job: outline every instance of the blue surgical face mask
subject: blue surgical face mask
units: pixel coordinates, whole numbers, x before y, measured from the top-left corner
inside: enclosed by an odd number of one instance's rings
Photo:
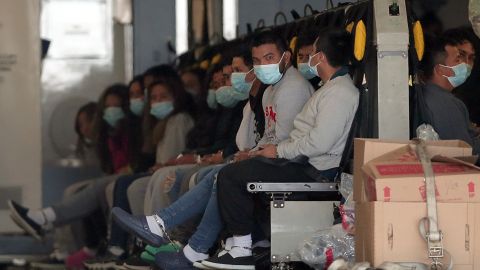
[[[103,119],[112,127],[116,127],[119,121],[125,117],[125,113],[123,112],[122,108],[118,107],[107,107],[104,111],[103,115]]]
[[[318,73],[318,71],[317,67],[320,63],[320,62],[315,65],[316,66],[311,66],[311,62],[313,58],[314,57],[319,53],[317,53],[313,55],[309,55],[308,66],[310,70],[310,72],[314,74],[315,76],[320,77]]]
[[[282,73],[280,71],[280,64],[285,54],[285,52],[284,52],[279,62],[275,64],[258,65],[254,65],[254,71],[257,78],[263,83],[268,85],[272,85],[277,83],[282,77]]]
[[[209,89],[208,91],[207,100],[207,104],[210,109],[216,109],[218,104],[217,105],[216,96],[216,91],[213,89]]]
[[[317,77],[316,76],[310,68],[308,63],[299,63],[298,65],[298,69],[299,71],[305,79],[309,80],[315,77]]]
[[[224,107],[228,108],[232,108],[233,107],[237,104],[239,100],[235,97],[233,91],[233,87],[229,86],[223,86],[216,90],[216,99],[218,103]]]
[[[448,76],[442,75],[447,78],[450,83],[453,87],[457,87],[465,82],[469,76],[470,76],[472,67],[469,65],[465,63],[461,63],[459,64],[454,66],[450,66],[442,65],[441,66],[449,68],[453,70],[454,74],[453,76]]]
[[[144,106],[144,99],[142,98],[137,98],[133,99],[130,99],[130,109],[133,114],[137,116],[141,116],[143,112]]]
[[[167,101],[165,102],[159,102],[152,104],[150,112],[155,118],[160,119],[158,120],[165,119],[172,111],[173,113],[174,108],[173,104],[171,101]]]
[[[235,72],[231,74],[231,82],[235,93],[237,98],[241,100],[245,100],[249,97],[249,93],[252,87],[253,83],[253,81],[249,83],[247,82],[246,81],[246,77],[247,75],[251,70],[250,71],[245,73],[243,72]]]

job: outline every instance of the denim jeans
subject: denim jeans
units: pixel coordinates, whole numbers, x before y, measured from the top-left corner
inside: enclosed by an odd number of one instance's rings
[[[217,239],[220,232],[223,228],[222,220],[219,214],[216,191],[216,174],[226,165],[217,165],[204,168],[199,171],[199,176],[204,175],[196,186],[182,196],[170,206],[155,213],[161,217],[164,222],[166,229],[171,229],[176,226],[183,223],[193,217],[202,214],[204,215],[196,231],[189,240],[189,244],[196,252],[207,253]]]
[[[212,167],[210,166],[206,166],[208,167],[194,168],[179,168],[175,170],[175,179],[176,179],[174,184],[172,187],[167,193],[170,199],[170,201],[174,202],[175,201],[180,197],[182,185],[184,181],[188,181],[191,179],[186,179],[187,176],[188,178],[191,174],[192,170],[198,170],[196,178],[200,180],[203,179],[204,176],[209,173]]]

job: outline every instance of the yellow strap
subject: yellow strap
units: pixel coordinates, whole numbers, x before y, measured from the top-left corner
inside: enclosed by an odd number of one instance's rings
[[[423,59],[425,47],[423,30],[422,26],[419,20],[414,23],[413,30],[414,43],[418,59],[420,61]]]
[[[363,20],[361,20],[357,22],[355,33],[354,46],[354,53],[355,59],[360,62],[363,58],[365,53],[366,41],[366,28],[364,23]]]

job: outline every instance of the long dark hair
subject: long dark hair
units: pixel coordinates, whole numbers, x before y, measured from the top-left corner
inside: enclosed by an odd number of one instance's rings
[[[84,113],[86,116],[89,122],[93,122],[97,111],[97,103],[93,102],[90,102],[80,107],[76,114],[74,128],[77,135],[77,141],[76,145],[75,154],[80,158],[85,158],[85,148],[94,146],[86,142],[86,140],[83,134],[81,133],[79,119],[80,115]]]
[[[132,144],[133,134],[129,134],[129,128],[131,116],[129,109],[129,102],[128,87],[123,84],[115,84],[106,88],[100,97],[98,103],[98,110],[95,119],[95,135],[96,148],[101,167],[104,172],[110,174],[114,173],[113,164],[108,145],[108,138],[112,138],[115,143],[121,143],[122,136],[127,136],[129,144]],[[122,101],[120,106],[126,116],[118,123],[117,127],[113,128],[106,123],[103,119],[103,114],[106,108],[106,98],[111,95],[117,96]],[[133,147],[129,147],[129,156],[130,160],[133,160]]]

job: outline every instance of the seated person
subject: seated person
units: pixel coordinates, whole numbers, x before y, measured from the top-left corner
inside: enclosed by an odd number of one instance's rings
[[[465,61],[465,63],[472,67],[472,75],[467,78],[466,82],[455,88],[452,92],[455,96],[464,102],[469,112],[470,120],[477,125],[480,124],[480,107],[477,88],[480,82],[480,65],[476,64],[480,59],[477,59],[475,52],[479,50],[480,46],[480,41],[471,28],[462,27],[446,30],[442,37],[451,41],[458,50],[460,55]]]
[[[426,108],[419,108],[425,112],[426,123],[431,124],[441,139],[445,140],[454,139],[462,140],[468,143],[472,146],[474,155],[480,153],[480,141],[477,135],[471,127],[468,111],[464,103],[452,94],[452,90],[464,83],[470,74],[471,67],[466,63],[466,59],[463,57],[453,41],[446,38],[431,38],[427,43],[425,54],[423,59],[419,66],[421,78],[424,84],[422,90]]]
[[[321,78],[324,84],[305,105],[294,121],[294,128],[288,139],[281,141],[276,145],[272,144],[266,145],[252,154],[257,157],[226,166],[219,172],[217,180],[218,192],[218,203],[221,215],[227,230],[233,237],[233,247],[218,257],[213,257],[202,262],[205,266],[216,269],[255,269],[252,253],[252,234],[255,218],[255,197],[247,191],[246,186],[247,182],[258,180],[265,182],[289,182],[294,181],[315,182],[315,176],[321,175],[328,179],[333,179],[337,173],[342,154],[359,102],[359,91],[354,85],[348,73],[347,65],[351,54],[351,47],[349,34],[343,29],[328,28],[320,31],[315,42],[315,53],[310,56],[309,63],[315,74]],[[308,157],[308,164],[300,164],[287,161],[302,155]]]

